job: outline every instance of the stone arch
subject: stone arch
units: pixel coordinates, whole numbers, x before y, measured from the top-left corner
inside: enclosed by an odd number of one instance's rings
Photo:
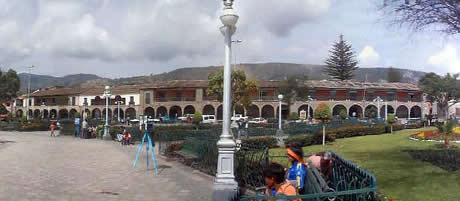
[[[58,118],[58,114],[56,110],[57,109],[51,109],[50,111],[49,118],[52,119],[57,119]]]
[[[378,111],[376,106],[374,105],[368,105],[365,109],[365,117],[368,118],[377,118],[378,113],[377,115],[377,113]]]
[[[166,107],[162,106],[161,106],[157,108],[157,117],[167,116],[168,115],[168,111]]]
[[[40,111],[39,109],[35,109],[33,113],[33,118],[35,119],[39,119],[40,117],[41,112]]]
[[[155,112],[153,108],[152,107],[148,107],[144,109],[144,115],[148,117],[149,118],[154,118],[155,116]]]
[[[248,106],[246,110],[247,110],[247,114],[246,115],[251,118],[255,118],[260,117],[260,113],[259,108],[257,105],[252,105]]]
[[[114,114],[114,119],[118,119],[118,111],[119,109],[120,116],[120,120],[125,118],[123,117],[125,116],[124,113],[123,109],[119,108],[121,109],[116,108],[115,110],[114,108],[114,112],[113,116]]]
[[[49,111],[45,109],[44,111],[43,109],[43,117],[44,119],[48,119],[49,117]]]
[[[262,117],[267,119],[268,118],[274,118],[275,116],[275,114],[274,107],[270,105],[266,105],[262,107]]]
[[[299,116],[300,114],[300,113],[302,110],[307,112],[307,113],[306,117],[308,116],[308,112],[307,110],[309,109],[310,110],[309,113],[311,118],[313,115],[313,109],[312,105],[303,104],[305,105],[301,105],[298,109],[297,112]]]
[[[216,116],[217,120],[223,120],[223,106],[221,105],[219,105],[217,109],[217,118]]]
[[[211,105],[208,105],[204,106],[202,113],[203,111],[203,115],[215,115],[215,110],[213,106]]]
[[[287,119],[290,113],[290,109],[288,105],[282,104],[282,112],[281,110],[282,114],[281,112],[282,116],[282,119]],[[280,117],[279,116],[279,105],[276,110],[276,118]]]
[[[396,116],[399,118],[408,118],[408,115],[409,111],[407,107],[408,106],[403,105],[399,105],[401,106],[397,107],[396,112]]]
[[[108,115],[109,117],[108,118],[109,120],[112,119],[112,111],[109,107],[108,111]],[[102,111],[102,118],[105,119],[106,117],[106,109],[105,107]]]
[[[28,118],[32,118],[33,116],[33,110],[31,109],[29,109],[27,114],[28,116]]]
[[[70,119],[74,119],[77,112],[77,110],[73,108],[69,111],[69,117]]]
[[[349,109],[349,114],[347,114],[351,117],[353,117],[362,118],[363,110],[361,106],[359,105],[352,105]]]
[[[338,105],[334,105],[332,111],[332,115],[335,116],[340,116],[340,111],[345,110],[345,114],[347,114],[347,109],[344,105],[340,104],[336,104]]]
[[[237,105],[234,107],[235,113],[236,114],[242,114],[244,117],[244,107],[241,106],[241,105]],[[233,116],[233,112],[231,115]]]
[[[16,117],[22,117],[24,115],[23,110],[19,109],[16,111]]]
[[[59,109],[59,113],[58,118],[61,119],[67,119],[69,118],[69,114],[67,110],[68,109],[61,109],[60,111]]]
[[[412,107],[410,111],[410,118],[421,118],[422,116],[422,110],[420,106],[415,105],[415,106]]]
[[[185,107],[184,110],[184,115],[187,114],[194,114],[195,112],[195,107],[193,105],[189,105]]]
[[[387,105],[387,115],[392,114],[396,113],[395,112],[393,106],[389,105]],[[385,118],[385,106],[382,106],[380,110],[380,114],[381,118]]]
[[[101,112],[99,108],[95,108],[94,110],[93,108],[92,114],[92,118],[95,119],[100,119],[101,117]]]
[[[130,107],[131,108],[126,109],[125,114],[126,112],[126,117],[130,119],[130,120],[135,119],[136,119],[137,115],[136,117],[136,111],[135,109]]]
[[[169,116],[170,118],[174,118],[181,117],[182,115],[182,111],[181,107],[176,105],[177,106],[172,106],[169,110]]]

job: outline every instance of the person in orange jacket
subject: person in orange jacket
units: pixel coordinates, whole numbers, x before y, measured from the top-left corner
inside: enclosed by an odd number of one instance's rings
[[[265,182],[267,184],[267,188],[266,189],[265,194],[271,196],[283,195],[288,196],[293,196],[297,195],[297,190],[295,186],[289,181],[285,179],[285,171],[283,166],[277,163],[271,163],[268,167],[264,169],[263,173]],[[293,199],[293,201],[300,201],[300,199]],[[272,201],[271,199],[268,200]]]

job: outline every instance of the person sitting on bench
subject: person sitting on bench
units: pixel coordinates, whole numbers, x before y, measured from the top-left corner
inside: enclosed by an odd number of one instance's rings
[[[309,157],[308,160],[309,161],[317,168],[323,177],[326,182],[329,180],[331,172],[333,160],[332,162],[332,154],[329,152],[319,152]]]
[[[289,181],[285,180],[285,171],[283,166],[277,163],[272,163],[264,169],[263,173],[265,182],[267,185],[265,192],[266,195],[274,196],[281,195],[289,196],[293,196],[297,195],[297,191],[294,185]],[[300,201],[300,199],[293,199],[293,201]],[[269,201],[273,201],[271,200],[269,199]]]

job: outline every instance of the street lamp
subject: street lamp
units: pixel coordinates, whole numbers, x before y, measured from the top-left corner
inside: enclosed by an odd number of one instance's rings
[[[372,101],[377,102],[377,118],[379,119],[381,118],[380,113],[380,102],[383,102],[383,99],[380,98],[380,96],[376,96],[378,97],[376,98]],[[386,112],[386,106],[385,108],[385,114]]]
[[[282,113],[281,115],[282,111],[282,100],[284,96],[281,94],[278,95],[279,103],[279,124],[278,135],[282,135],[283,134],[282,127]]]
[[[116,100],[117,108],[117,119],[119,123],[121,119],[120,118],[120,104],[124,104],[124,102],[120,100],[118,100],[117,102]]]
[[[104,95],[104,96],[106,100],[106,122],[104,128],[104,132],[103,139],[106,140],[112,140],[109,131],[110,127],[109,122],[109,104],[109,100],[111,96],[111,87],[109,86],[105,86]]]
[[[307,97],[307,102],[306,100],[307,104],[307,120],[311,119],[310,118],[310,108],[311,106],[310,105],[313,100],[310,95]]]
[[[223,25],[220,29],[221,33],[224,35],[225,49],[224,80],[223,109],[223,122],[222,133],[218,142],[217,141],[218,153],[218,160],[216,177],[214,186],[213,201],[225,201],[233,197],[237,194],[238,186],[237,182],[235,181],[234,170],[234,153],[236,148],[236,144],[233,138],[230,127],[231,111],[231,45],[232,41],[231,38],[236,30],[236,24],[239,17],[232,8],[233,0],[223,0],[224,5],[223,14],[219,17]]]

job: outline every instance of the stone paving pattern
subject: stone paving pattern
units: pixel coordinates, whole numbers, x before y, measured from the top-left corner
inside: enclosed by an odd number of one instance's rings
[[[10,140],[15,143],[0,143],[0,201],[68,201],[127,200],[138,201],[169,200],[192,201],[211,200],[213,179],[179,163],[168,161],[157,156],[160,174],[155,175],[152,163],[147,171],[144,151],[141,156],[136,169],[132,168],[138,146],[123,147],[114,142],[91,139],[77,139],[67,136],[49,137],[47,132],[0,132],[0,141]]]

